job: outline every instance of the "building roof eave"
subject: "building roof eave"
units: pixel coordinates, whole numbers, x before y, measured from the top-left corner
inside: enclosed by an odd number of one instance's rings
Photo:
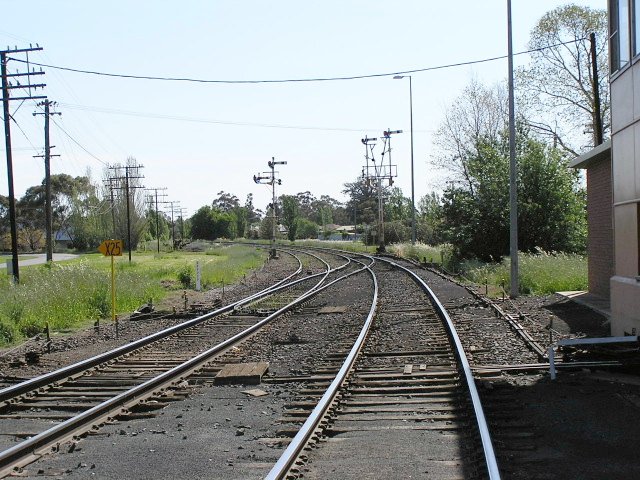
[[[575,158],[569,163],[569,167],[573,168],[586,169],[594,163],[607,158],[611,159],[611,140],[609,139],[591,150]]]

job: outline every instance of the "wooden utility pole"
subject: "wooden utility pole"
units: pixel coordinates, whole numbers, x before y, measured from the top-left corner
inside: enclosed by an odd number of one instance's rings
[[[593,76],[594,116],[594,146],[597,146],[603,143],[603,129],[601,111],[601,106],[599,90],[599,84],[598,69],[596,47],[596,40],[595,33],[590,33],[590,45]]]
[[[185,236],[184,221],[184,216],[187,212],[187,208],[185,207],[181,207],[176,210],[179,212],[180,216],[180,223],[181,239],[181,243],[185,242],[184,241]]]
[[[12,117],[10,113],[9,102],[12,100],[26,101],[24,100],[46,99],[46,96],[35,96],[31,94],[31,89],[44,87],[46,84],[31,84],[30,81],[32,75],[44,74],[44,72],[29,71],[29,67],[27,62],[27,72],[21,73],[9,74],[7,70],[8,54],[15,54],[26,53],[43,49],[39,46],[22,49],[15,48],[0,51],[1,78],[2,80],[2,96],[5,138],[5,144],[7,164],[9,210],[12,254],[12,273],[15,283],[19,282],[18,248],[15,197],[13,181],[12,149],[11,145],[10,124]],[[10,90],[19,88],[27,91],[27,95],[20,97],[10,97]],[[27,83],[22,85],[16,81],[15,85],[11,83],[9,78],[26,77]]]
[[[52,115],[61,115],[61,112],[51,112],[50,107],[57,104],[48,100],[38,103],[38,106],[44,106],[44,113],[34,111],[33,115],[44,115],[45,119],[44,129],[45,139],[45,151],[44,155],[37,155],[33,157],[40,158],[44,157],[45,161],[45,207],[46,257],[46,261],[49,262],[53,261],[53,240],[51,194],[50,161],[50,157],[59,157],[59,155],[51,155],[50,150],[54,147],[50,145],[50,130],[49,117]]]
[[[136,175],[138,169],[143,168],[143,165],[126,165],[123,167],[117,166],[108,168],[115,170],[125,169],[125,177],[119,176],[109,178],[110,181],[115,180],[124,181],[124,187],[115,187],[118,188],[124,188],[126,197],[127,227],[127,246],[129,262],[131,263],[132,258],[131,247],[131,230],[130,207],[130,190],[132,189],[145,188],[138,185],[130,186],[130,180],[145,178],[139,175],[131,176],[130,170],[136,170]]]
[[[180,202],[178,201],[168,201],[163,203],[170,205],[171,211],[171,218],[172,246],[172,250],[176,249],[175,248],[175,228],[174,215],[174,211],[178,210],[178,207]]]
[[[115,203],[114,194],[114,183],[112,178],[108,178],[106,182],[105,181],[105,186],[109,188],[110,194],[110,201],[112,221],[112,235],[113,239],[116,239],[116,235],[117,231],[116,226]]]
[[[157,247],[157,253],[160,253],[160,242],[159,221],[158,198],[158,191],[166,191],[166,186],[161,188],[147,188],[147,190],[155,192],[155,223],[156,227]],[[166,197],[166,193],[162,193],[160,197]],[[151,196],[151,197],[153,201],[153,196]]]

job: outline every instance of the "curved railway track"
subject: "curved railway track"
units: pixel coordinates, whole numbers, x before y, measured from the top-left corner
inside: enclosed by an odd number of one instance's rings
[[[349,266],[349,260],[345,259],[334,268],[318,254],[304,253],[307,258],[304,264],[294,253],[284,252],[295,257],[299,265],[296,271],[268,288],[209,313],[166,329],[116,349],[49,373],[0,390],[0,417],[3,423],[3,438],[10,438],[6,430],[17,432],[15,437],[28,437],[24,441],[0,452],[0,474],[6,474],[45,453],[54,445],[112,417],[134,409],[139,411],[160,406],[157,402],[151,407],[144,407],[145,400],[181,382],[195,371],[199,371],[214,358],[247,338],[262,327],[312,296],[333,275]],[[172,400],[170,393],[163,396],[168,401]],[[246,312],[259,312],[261,315],[251,315]]]
[[[268,475],[269,479],[292,478],[445,478],[500,478],[491,440],[471,371],[455,329],[445,310],[428,286],[412,272],[390,261],[378,258],[378,264],[369,270],[375,286],[370,313],[355,343],[345,356],[335,355],[341,362],[338,373],[325,391],[323,379],[299,392],[307,398],[292,403],[283,420],[295,424],[306,418],[290,444]]]
[[[222,428],[230,409],[229,399],[239,394],[233,387],[212,388],[210,411],[217,412],[212,429],[197,423],[192,428],[207,436],[214,447],[205,454],[216,466],[215,473],[204,474],[209,465],[198,457],[196,445],[191,457],[162,464],[159,472],[148,471],[143,477],[169,478],[178,474],[172,464],[185,461],[194,477],[205,476],[232,478],[369,478],[499,478],[486,425],[478,416],[478,402],[468,364],[451,346],[459,343],[446,313],[417,277],[384,259],[353,254],[285,248],[282,252],[299,258],[297,272],[270,288],[156,335],[149,342],[124,346],[107,356],[90,359],[86,370],[66,371],[56,380],[33,379],[29,388],[14,386],[0,391],[2,428],[28,439],[0,453],[0,467],[3,475],[48,453],[100,424],[109,432],[112,424],[143,422],[176,406],[188,402],[192,386],[211,384],[224,365],[248,362],[269,362],[269,369],[261,381],[271,395],[276,420],[267,418],[263,399],[252,402],[257,411],[243,420],[263,424],[262,434],[243,439],[244,424],[239,423],[235,431]],[[110,477],[127,476],[144,449],[139,443],[128,443],[127,453],[115,454],[120,460],[108,468]],[[238,460],[228,459],[229,445],[238,445]],[[66,462],[65,455],[53,455],[50,462]],[[116,427],[119,437],[129,431]],[[66,452],[77,449],[73,440]],[[54,427],[42,432],[43,424]],[[281,457],[278,445],[286,447]],[[181,418],[177,430],[184,429]]]

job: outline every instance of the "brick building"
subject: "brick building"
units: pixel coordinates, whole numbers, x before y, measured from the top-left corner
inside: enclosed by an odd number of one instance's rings
[[[610,280],[614,273],[614,252],[612,206],[612,182],[611,141],[607,141],[591,151],[575,159],[569,166],[576,168],[586,169],[587,187],[587,206],[588,236],[587,240],[589,292],[608,300],[610,299]]]

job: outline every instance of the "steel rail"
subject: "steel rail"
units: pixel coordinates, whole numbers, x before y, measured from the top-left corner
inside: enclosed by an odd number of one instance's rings
[[[319,257],[313,254],[306,252],[302,252],[317,259],[326,266],[326,271],[310,275],[287,284],[288,287],[292,286],[298,283],[301,283],[317,276],[323,276],[323,277],[318,284],[319,286],[331,272],[336,270],[340,270],[348,265],[348,262],[334,269],[325,261]],[[257,294],[253,297],[249,297],[239,302],[234,307],[234,311],[245,305],[258,300],[271,293],[270,291],[269,293],[261,295]],[[299,258],[297,257],[289,251],[284,249],[277,249],[283,252],[293,256],[299,260],[300,264],[300,268],[302,268],[302,264]]]
[[[243,299],[177,325],[172,326],[117,348],[64,367],[45,374],[5,388],[0,391],[0,404],[23,394],[72,376],[140,348],[167,337],[182,330],[189,328],[205,321],[233,310],[236,305],[249,299],[255,300],[289,287],[292,285],[308,279],[309,277],[288,283],[287,281],[302,272],[302,263],[298,257],[291,255],[298,260],[298,269],[292,274],[264,289]]]
[[[372,276],[374,283],[374,301],[364,326],[342,367],[320,400],[289,445],[265,478],[269,480],[284,479],[316,429],[320,421],[325,415],[335,398],[340,387],[344,382],[366,337],[366,333],[372,321],[376,306],[378,289],[375,275],[371,269],[367,268]],[[408,273],[411,277],[427,294],[438,314],[447,326],[450,338],[454,344],[459,363],[462,368],[471,399],[477,421],[483,447],[488,474],[491,480],[500,480],[500,475],[493,447],[484,413],[469,364],[454,326],[448,314],[433,292],[420,277],[410,270],[389,260],[378,257],[373,258],[392,265]],[[355,255],[372,258],[364,254],[355,253]]]
[[[183,378],[210,361],[212,357],[222,352],[251,335],[266,324],[334,284],[362,271],[366,268],[349,273],[322,286],[315,286],[288,304],[254,325],[183,363],[92,408],[26,440],[0,453],[0,475],[7,474],[7,470],[16,465],[27,463],[29,457],[40,454],[36,450],[41,450],[72,435],[90,423],[97,423],[101,420],[120,412],[129,406],[138,402],[143,398],[163,389],[174,383],[181,382]]]
[[[363,345],[373,320],[377,306],[378,288],[377,280],[371,268],[376,261],[370,256],[371,263],[364,267],[371,275],[374,285],[374,289],[371,307],[366,320],[355,342],[338,373],[321,398],[318,403],[265,478],[269,480],[274,480],[284,478],[308,441],[333,402],[338,391],[344,382],[354,363]]]
[[[432,304],[441,318],[446,324],[448,329],[450,338],[454,344],[455,348],[455,352],[463,372],[464,376],[471,399],[484,451],[486,467],[491,480],[500,480],[500,474],[488,426],[478,391],[477,390],[471,368],[454,325],[446,310],[430,287],[415,273],[409,269],[390,260],[378,257],[376,259],[394,266],[408,273],[411,277],[427,294],[431,300]]]

